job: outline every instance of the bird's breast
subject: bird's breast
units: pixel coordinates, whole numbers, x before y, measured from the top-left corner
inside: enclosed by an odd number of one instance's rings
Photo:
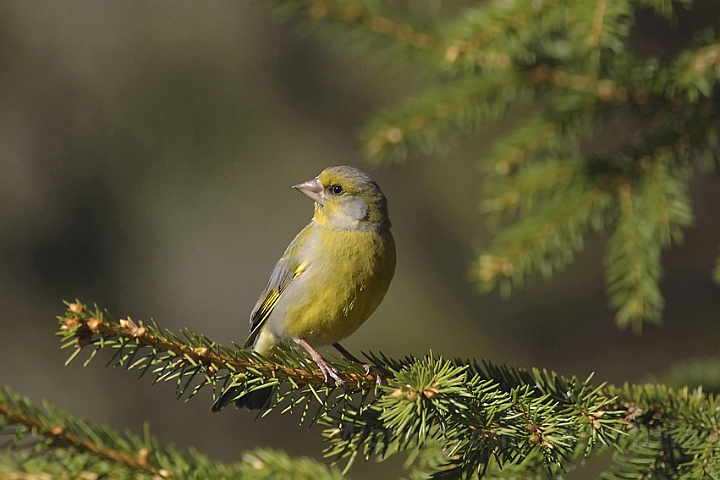
[[[350,335],[373,313],[384,297],[394,273],[396,260],[394,242],[389,231],[381,233],[365,231],[351,232],[317,229],[316,233],[309,238],[298,254],[307,268],[291,282],[282,296],[280,308],[276,308],[277,318],[273,318],[270,326],[280,336],[289,339],[304,339],[312,344],[321,345],[335,343]]]

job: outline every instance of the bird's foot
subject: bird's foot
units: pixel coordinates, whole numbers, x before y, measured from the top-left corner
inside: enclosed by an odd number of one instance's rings
[[[335,367],[327,363],[323,358],[318,359],[314,359],[322,372],[325,383],[328,383],[328,376],[335,380],[336,384],[339,386],[344,386],[345,383],[340,376],[339,373]]]
[[[325,383],[328,383],[328,379],[329,377],[333,378],[338,386],[344,386],[345,383],[340,376],[336,368],[326,362],[318,352],[306,341],[298,338],[297,343],[305,349],[311,356],[320,369]]]
[[[353,355],[347,350],[338,343],[336,343],[332,346],[341,353],[344,357],[353,362],[360,364],[364,369],[365,375],[369,375],[372,372],[374,375],[377,386],[382,384],[382,378],[380,374],[377,370],[373,368],[367,363],[363,362]]]

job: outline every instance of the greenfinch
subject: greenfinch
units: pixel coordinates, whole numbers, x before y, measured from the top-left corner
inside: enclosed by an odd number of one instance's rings
[[[387,292],[396,267],[396,253],[386,199],[378,185],[366,173],[349,166],[334,166],[323,170],[317,177],[292,187],[314,200],[314,214],[310,223],[295,237],[273,269],[268,282],[250,316],[251,331],[244,346],[264,355],[271,354],[274,348],[281,345],[301,347],[309,353],[321,371],[326,382],[329,376],[339,384],[343,383],[335,368],[324,360],[314,347],[331,345],[352,361],[359,361],[338,343],[356,331],[378,307]],[[235,402],[238,407],[261,408],[268,400],[272,389],[267,388],[248,393]]]

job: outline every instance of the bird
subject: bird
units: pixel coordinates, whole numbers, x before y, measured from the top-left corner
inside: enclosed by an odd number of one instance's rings
[[[313,179],[294,185],[295,189],[314,201],[313,218],[292,241],[276,264],[267,283],[250,315],[250,333],[244,346],[268,357],[276,347],[287,346],[304,349],[318,366],[326,383],[331,378],[341,386],[343,382],[336,368],[325,361],[315,348],[330,345],[352,361],[362,363],[338,343],[355,332],[379,306],[387,292],[396,268],[396,249],[388,213],[387,199],[377,184],[369,175],[354,167],[343,165],[326,168]],[[247,393],[236,400],[237,392],[228,391],[215,402],[213,412],[221,409],[233,398],[237,408],[257,409],[266,406],[273,389],[269,387]]]

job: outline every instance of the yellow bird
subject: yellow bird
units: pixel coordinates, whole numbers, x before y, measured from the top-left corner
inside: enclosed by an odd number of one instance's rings
[[[332,345],[342,354],[353,361],[358,361],[338,343],[356,331],[378,307],[387,291],[396,267],[396,254],[385,195],[370,176],[351,166],[335,166],[325,169],[314,179],[292,186],[315,202],[313,220],[295,237],[273,269],[269,280],[250,316],[251,332],[244,346],[265,355],[270,354],[277,345],[300,346],[309,353],[320,369],[326,382],[330,376],[339,384],[343,383],[335,368],[326,362],[314,347]],[[271,393],[270,388],[248,393],[235,402],[237,407],[260,408],[265,405]]]

